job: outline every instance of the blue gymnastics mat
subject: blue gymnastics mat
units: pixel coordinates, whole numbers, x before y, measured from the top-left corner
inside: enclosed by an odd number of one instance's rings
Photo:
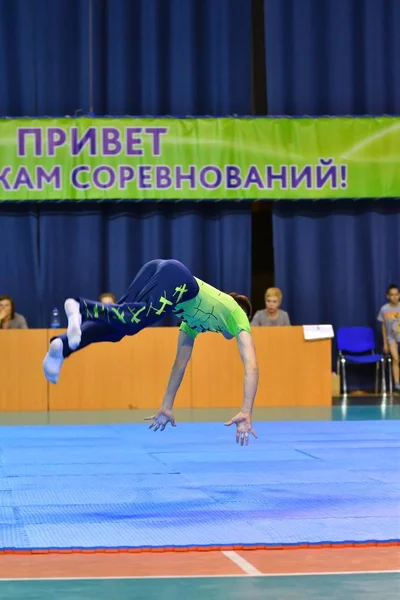
[[[313,421],[309,422],[264,422],[255,424],[260,438],[247,447],[236,446],[233,429],[218,423],[180,423],[177,428],[154,433],[144,425],[32,426],[0,427],[0,550],[21,550],[149,548],[322,544],[400,541],[400,421]]]

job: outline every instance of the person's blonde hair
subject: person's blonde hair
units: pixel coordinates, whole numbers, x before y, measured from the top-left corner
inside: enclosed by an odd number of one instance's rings
[[[279,288],[275,287],[270,287],[272,288],[268,288],[265,293],[265,299],[272,296],[277,297],[280,303],[282,302],[282,298],[283,298],[282,292]]]
[[[99,301],[102,302],[103,302],[104,298],[110,298],[113,304],[115,304],[117,303],[117,299],[115,295],[113,293],[107,292],[103,292],[99,297]]]

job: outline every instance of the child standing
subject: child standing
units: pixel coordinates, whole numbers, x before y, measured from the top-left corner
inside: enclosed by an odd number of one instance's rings
[[[391,284],[387,290],[387,295],[388,303],[382,306],[377,318],[382,324],[382,329],[384,352],[386,354],[390,353],[392,357],[392,365],[393,377],[396,391],[400,391],[399,374],[399,358],[398,345],[400,342],[400,292],[399,287],[395,284]]]

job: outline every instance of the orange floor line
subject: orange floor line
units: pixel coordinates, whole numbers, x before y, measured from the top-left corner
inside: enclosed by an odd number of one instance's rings
[[[313,549],[285,550],[268,552],[264,551],[255,551],[239,552],[238,554],[247,560],[263,574],[284,573],[312,573],[358,571],[400,570],[400,547],[355,547],[349,548],[340,547],[332,548],[326,548],[318,550]]]
[[[14,578],[83,577],[94,578],[98,577],[159,576],[170,576],[241,575],[243,571],[219,551],[203,553],[197,552],[173,553],[130,553],[108,554],[93,554],[3,555],[0,560],[0,578]]]
[[[141,553],[93,554],[3,555],[0,560],[0,578],[62,578],[81,577],[86,578],[111,577],[194,576],[244,575],[242,569],[220,552],[193,552],[180,553]],[[400,548],[328,548],[317,551],[308,549],[296,550],[256,550],[237,553],[263,574],[345,572],[351,571],[400,570]]]

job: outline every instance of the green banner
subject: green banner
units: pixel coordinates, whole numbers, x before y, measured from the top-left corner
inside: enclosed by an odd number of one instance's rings
[[[141,200],[264,199],[268,200],[299,199],[400,197],[400,118],[382,117],[378,118],[261,118],[183,119],[161,118],[84,118],[0,120],[0,200],[95,200],[118,199]]]

